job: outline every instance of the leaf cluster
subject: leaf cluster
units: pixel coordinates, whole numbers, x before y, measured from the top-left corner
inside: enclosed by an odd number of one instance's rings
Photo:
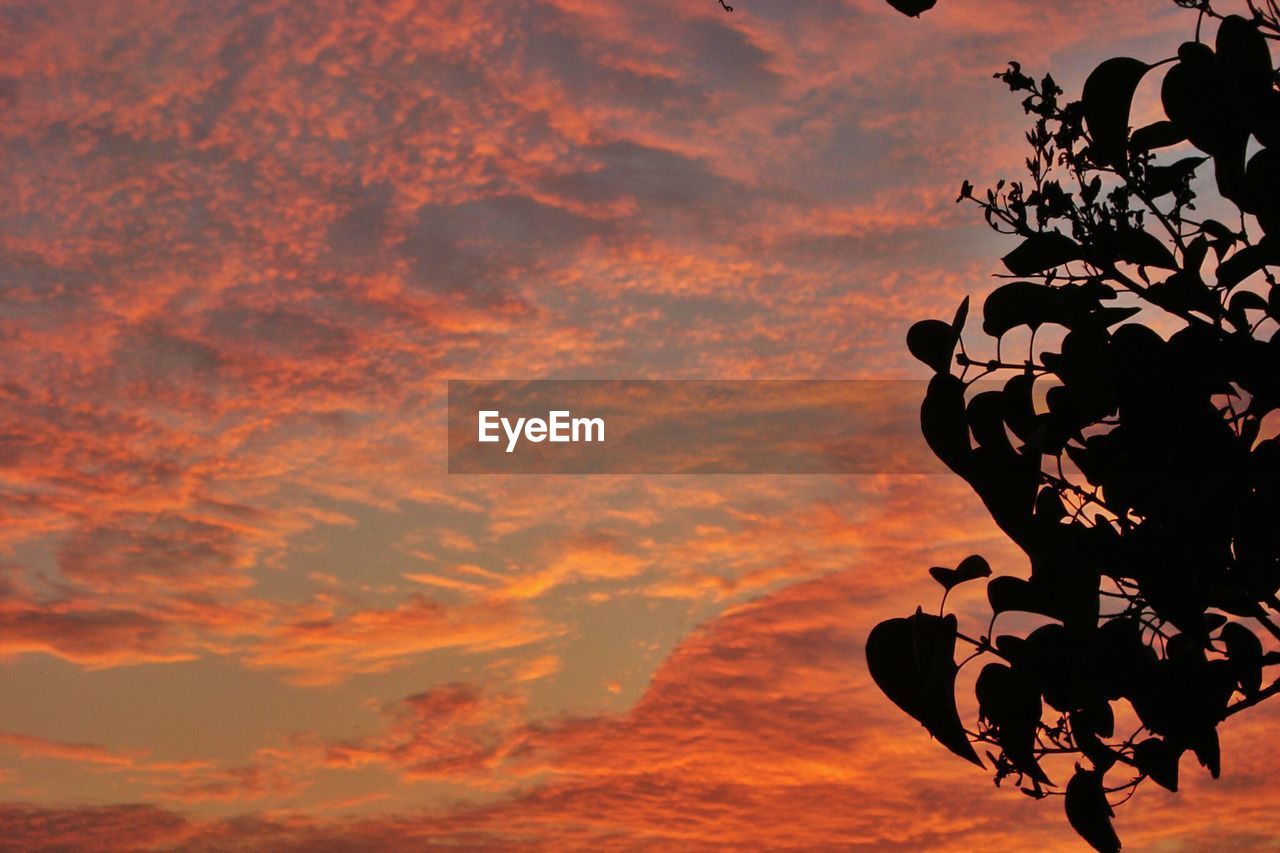
[[[1280,261],[1280,95],[1269,43],[1280,38],[1280,14],[1274,4],[1249,4],[1246,15],[1221,15],[1207,2],[1179,2],[1197,13],[1196,37],[1157,63],[1122,56],[1102,63],[1089,75],[1079,100],[1069,101],[1050,75],[1035,79],[1014,62],[997,75],[1032,117],[1026,178],[979,191],[965,181],[957,201],[977,204],[990,227],[1019,241],[1002,260],[1008,274],[981,306],[981,336],[973,333],[967,298],[951,320],[924,320],[911,328],[909,350],[934,372],[921,408],[921,429],[933,453],[972,487],[1002,531],[1028,556],[1030,576],[994,575],[981,557],[930,571],[945,590],[938,616],[923,612],[882,623],[867,637],[867,664],[881,690],[953,753],[982,766],[981,747],[998,785],[1009,779],[1031,797],[1063,796],[1070,825],[1097,850],[1119,850],[1111,807],[1147,780],[1177,791],[1182,756],[1188,753],[1215,778],[1222,769],[1217,727],[1229,716],[1280,692],[1280,681],[1263,688],[1266,668],[1280,661],[1260,640],[1280,638],[1280,439],[1275,436],[1280,398],[1280,291],[1271,268]],[[944,608],[954,586],[984,579],[991,616],[987,629],[971,639]],[[972,661],[983,666],[975,681],[978,719],[963,726],[954,696],[957,673]],[[1135,92],[1158,74],[1162,119],[1131,128]],[[1075,764],[1065,784],[1047,765],[1055,761]],[[1013,612],[1021,629],[996,632],[1001,617]],[[975,336],[986,340],[990,355],[971,354]],[[956,643],[971,645],[973,653],[957,664]]]

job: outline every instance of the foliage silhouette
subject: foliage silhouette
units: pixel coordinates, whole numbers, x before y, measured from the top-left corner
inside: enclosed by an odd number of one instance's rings
[[[976,203],[993,229],[1021,240],[1002,260],[1010,275],[983,303],[981,329],[995,344],[987,358],[966,349],[967,298],[951,321],[923,320],[906,337],[910,353],[935,371],[921,408],[921,429],[934,454],[973,487],[1000,528],[1030,559],[1030,577],[996,576],[986,582],[991,621],[975,638],[960,632],[957,617],[944,611],[953,587],[992,574],[980,556],[930,573],[944,588],[939,614],[884,621],[867,638],[869,672],[885,694],[955,754],[981,765],[974,746],[982,747],[999,784],[1009,778],[1034,799],[1063,796],[1068,823],[1096,850],[1119,850],[1112,813],[1145,779],[1176,792],[1181,758],[1188,751],[1216,779],[1220,771],[1218,727],[1227,717],[1280,693],[1280,680],[1263,687],[1265,667],[1280,664],[1280,652],[1265,650],[1258,632],[1280,640],[1280,470],[1280,290],[1271,268],[1280,263],[1280,89],[1268,42],[1280,40],[1280,10],[1274,0],[1249,1],[1243,15],[1224,15],[1207,0],[1175,0],[1196,14],[1195,37],[1163,61],[1111,58],[1090,73],[1079,101],[1069,101],[1050,75],[1036,81],[1015,62],[998,75],[1032,117],[1028,181],[1002,182],[981,194],[966,180],[957,201]],[[954,692],[958,669],[985,661],[975,683],[978,716],[974,727],[960,727]],[[1163,119],[1131,131],[1131,106],[1139,86],[1158,72]],[[1045,765],[1056,762],[1072,775],[1060,789]],[[889,1],[898,10],[917,15],[927,4]],[[952,651],[958,641],[973,649],[958,665]],[[996,622],[1013,611],[1014,626],[997,635]]]

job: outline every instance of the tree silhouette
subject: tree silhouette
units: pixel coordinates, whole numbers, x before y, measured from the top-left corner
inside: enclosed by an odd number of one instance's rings
[[[1146,779],[1176,792],[1181,758],[1188,752],[1216,779],[1220,771],[1218,724],[1280,692],[1280,680],[1263,687],[1265,668],[1280,663],[1275,647],[1280,580],[1280,340],[1280,291],[1270,267],[1280,263],[1280,89],[1267,42],[1280,39],[1280,9],[1273,0],[1247,3],[1246,15],[1222,15],[1206,0],[1176,0],[1195,14],[1195,37],[1157,63],[1119,56],[1090,73],[1079,101],[1069,101],[1050,75],[1036,81],[1014,63],[998,75],[1031,115],[1029,180],[1004,182],[980,194],[966,181],[957,200],[977,204],[991,227],[1020,241],[1002,260],[1009,274],[982,306],[981,332],[995,343],[987,356],[966,349],[968,298],[950,321],[924,319],[907,334],[908,349],[935,372],[921,407],[921,429],[932,451],[975,490],[1002,531],[1030,558],[1030,577],[996,576],[981,556],[929,571],[944,589],[938,615],[924,612],[879,623],[866,639],[868,669],[884,693],[955,754],[982,767],[981,748],[998,784],[1009,779],[1034,799],[1063,796],[1068,822],[1095,850],[1119,850],[1112,811]],[[945,605],[953,586],[984,578],[991,617],[984,631],[964,633]],[[1163,119],[1131,131],[1130,108],[1139,84],[1159,73]],[[976,665],[977,722],[962,724],[954,693],[959,668]],[[915,15],[932,4],[889,0],[899,10]],[[972,652],[957,664],[957,642]]]

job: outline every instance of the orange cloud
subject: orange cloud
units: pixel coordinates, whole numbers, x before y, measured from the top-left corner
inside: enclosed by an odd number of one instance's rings
[[[901,342],[913,319],[948,315],[963,294],[982,290],[1002,244],[950,203],[961,177],[987,182],[1020,163],[1023,114],[988,76],[1009,57],[1056,69],[1068,84],[1105,54],[1160,55],[1187,21],[1143,6],[947,2],[917,23],[873,3],[750,4],[728,16],[711,0],[403,2],[349,6],[105,1],[42,13],[10,4],[0,74],[0,449],[0,657],[22,702],[48,702],[48,729],[91,725],[95,702],[138,688],[116,667],[145,666],[149,700],[181,710],[183,662],[231,668],[246,692],[242,711],[270,690],[278,720],[205,719],[210,743],[240,743],[239,754],[155,761],[146,753],[19,734],[0,737],[14,759],[0,816],[6,842],[20,848],[421,849],[434,845],[563,849],[840,847],[882,850],[1057,847],[1061,817],[952,764],[871,688],[860,665],[860,638],[872,622],[937,594],[920,570],[979,549],[1011,568],[1021,565],[958,483],[941,480],[447,478],[443,470],[446,377],[789,377],[918,376]],[[1241,775],[1170,798],[1140,794],[1121,818],[1130,845],[1265,845],[1278,834],[1266,792],[1265,715],[1228,725],[1224,750]],[[317,734],[320,698],[342,709],[382,708],[383,730]],[[21,687],[43,664],[85,692],[61,701]],[[89,768],[84,788],[31,771],[44,758]],[[453,784],[486,793],[481,805],[452,804]],[[122,797],[171,807],[90,805]]]
[[[245,662],[249,667],[283,669],[294,683],[308,685],[332,684],[356,674],[384,672],[414,655],[450,649],[491,651],[511,649],[558,635],[557,628],[505,604],[479,604],[448,607],[416,594],[390,610],[363,609],[344,615],[322,605],[304,617],[275,627],[249,651]]]

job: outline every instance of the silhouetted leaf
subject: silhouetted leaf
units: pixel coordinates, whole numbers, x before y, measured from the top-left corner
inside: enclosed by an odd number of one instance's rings
[[[1116,252],[1120,259],[1136,265],[1153,266],[1168,269],[1177,269],[1178,265],[1170,249],[1159,239],[1149,232],[1138,229],[1123,229],[1116,234]]]
[[[1149,196],[1154,199],[1175,192],[1187,183],[1194,174],[1196,169],[1205,162],[1207,158],[1198,156],[1183,158],[1168,166],[1152,166],[1147,169],[1146,174]]]
[[[1042,232],[1026,238],[1022,244],[1001,259],[1013,275],[1030,275],[1051,269],[1080,258],[1080,247],[1073,239],[1057,232]]]
[[[1003,576],[992,579],[988,584],[987,589],[988,600],[995,614],[1012,611],[1020,611],[1048,615],[1044,597],[1028,581],[1018,578]]]
[[[1232,307],[1242,311],[1247,309],[1252,310],[1267,310],[1268,306],[1267,300],[1257,293],[1250,291],[1242,291],[1233,295],[1231,299]]]
[[[995,728],[995,735],[1006,755],[1019,770],[1042,784],[1053,784],[1035,759],[1034,749],[1042,708],[1038,689],[1010,667],[996,662],[984,667],[975,683],[975,691],[979,704],[979,713]]]
[[[1209,728],[1200,730],[1191,741],[1192,749],[1201,765],[1209,770],[1211,777],[1215,779],[1220,778],[1221,768],[1221,761],[1220,742],[1216,728]]]
[[[1178,791],[1178,777],[1179,761],[1182,751],[1174,747],[1161,738],[1149,738],[1135,745],[1133,758],[1137,768],[1158,784],[1173,792]]]
[[[895,9],[909,16],[917,17],[922,13],[932,8],[936,5],[936,0],[888,0],[889,4]]]
[[[964,383],[957,377],[941,372],[930,381],[921,409],[921,429],[927,443],[936,456],[955,472],[960,473],[967,469],[972,448],[965,413]]]
[[[869,633],[866,644],[866,656],[871,676],[888,698],[923,725],[931,735],[955,754],[982,767],[981,761],[971,745],[959,719],[954,696],[955,679],[958,668],[954,659],[957,624],[955,616],[937,617],[918,611],[912,617],[886,620],[880,623]]]
[[[954,315],[951,327],[953,331],[958,337],[963,330],[968,315],[970,299],[967,295],[961,302]]]
[[[997,448],[1003,451],[1012,451],[1011,443],[1006,432],[1003,411],[1002,393],[998,391],[988,391],[973,395],[966,408],[966,418],[973,436],[980,448]]]
[[[930,319],[917,322],[910,327],[907,336],[907,346],[912,355],[938,373],[948,373],[958,338],[952,327],[941,320]]]
[[[1205,235],[1201,234],[1188,243],[1184,253],[1183,263],[1184,269],[1188,274],[1198,276],[1208,253],[1209,242]]]
[[[1218,613],[1206,613],[1204,617],[1205,634],[1211,634],[1229,622],[1228,618]]]
[[[1002,409],[1005,422],[1017,437],[1025,441],[1041,422],[1041,416],[1036,413],[1033,396],[1035,377],[1027,373],[1012,376],[1006,383],[1002,392]]]
[[[1105,61],[1095,68],[1084,83],[1082,100],[1085,122],[1092,138],[1093,160],[1102,165],[1117,167],[1124,163],[1127,149],[1129,112],[1136,88],[1150,66],[1139,60],[1127,57],[1116,57]]]
[[[1277,197],[1280,192],[1280,150],[1265,147],[1250,158],[1246,171],[1245,186],[1241,205],[1244,210],[1254,214],[1265,232],[1270,235],[1280,234],[1280,201]]]
[[[1060,317],[1060,300],[1055,290],[1045,285],[1023,280],[1002,285],[989,294],[983,305],[983,332],[998,338],[1014,328],[1025,325],[1034,330],[1047,322],[1056,322]]]
[[[1242,248],[1220,264],[1217,269],[1217,283],[1219,287],[1229,290],[1263,268],[1271,259],[1268,253],[1260,243]]]
[[[977,554],[967,557],[954,569],[935,566],[929,569],[930,575],[948,591],[962,583],[979,578],[988,577],[992,574],[991,568],[985,559]]]
[[[1228,227],[1219,221],[1212,219],[1206,219],[1201,222],[1201,228],[1204,232],[1217,239],[1224,240],[1233,240],[1237,239],[1238,235]]]
[[[1248,310],[1261,310],[1265,312],[1268,307],[1267,300],[1255,292],[1242,290],[1231,296],[1226,314],[1227,319],[1239,330],[1248,332],[1250,325],[1246,312]]]
[[[1204,44],[1189,41],[1179,48],[1179,62],[1168,71],[1162,84],[1162,101],[1166,114],[1193,144],[1214,158],[1218,190],[1226,199],[1239,200],[1244,180],[1244,158],[1250,129],[1246,116],[1232,109],[1233,99],[1225,96],[1236,85],[1212,50]]]
[[[1102,853],[1115,853],[1122,848],[1112,824],[1113,810],[1107,801],[1103,788],[1101,776],[1095,772],[1077,767],[1076,773],[1068,783],[1065,794],[1065,808],[1068,820],[1075,831],[1096,850]]]
[[[1237,15],[1229,15],[1219,25],[1215,44],[1216,52],[1225,76],[1233,86],[1248,98],[1263,96],[1269,91],[1273,74],[1271,58],[1265,37],[1261,34],[1256,23]]]
[[[1152,285],[1148,290],[1148,298],[1152,303],[1168,310],[1177,312],[1198,311],[1212,317],[1220,313],[1220,306],[1215,295],[1211,292],[1199,276],[1185,271],[1178,271],[1164,281]]]
[[[1040,474],[1041,452],[1039,441],[1033,436],[1022,453],[1013,450],[1006,437],[1001,433],[999,445],[987,438],[987,443],[974,450],[970,458],[966,478],[977,493],[999,527],[1025,550],[1031,547],[1028,537],[1032,535],[1033,508]],[[992,415],[999,416],[998,408]]]
[[[1173,123],[1167,120],[1162,120],[1135,130],[1130,137],[1130,149],[1135,152],[1146,152],[1160,148],[1172,146],[1185,141],[1186,137]]]
[[[1088,707],[1071,711],[1068,715],[1072,737],[1078,750],[1092,763],[1094,769],[1104,776],[1120,759],[1120,754],[1103,742],[1101,737],[1110,737],[1114,730],[1114,718],[1108,702],[1100,702]]]
[[[1215,132],[1212,127],[1217,109],[1215,86],[1216,57],[1208,46],[1194,42],[1186,42],[1179,49],[1179,61],[1169,69],[1162,83],[1161,97],[1164,110],[1170,121],[1198,148],[1212,154],[1214,146]]]
[[[1095,684],[1078,677],[1083,663],[1083,650],[1074,641],[1077,631],[1069,631],[1064,625],[1052,623],[1040,626],[1026,637],[1025,658],[1014,664],[1033,674],[1046,703],[1063,713],[1102,699]],[[1065,588],[1047,590],[1045,597],[1049,605],[1046,609],[1056,611],[1049,614],[1064,621],[1070,619],[1073,602],[1065,600],[1071,592]],[[1049,587],[1047,582],[1041,586]]]

